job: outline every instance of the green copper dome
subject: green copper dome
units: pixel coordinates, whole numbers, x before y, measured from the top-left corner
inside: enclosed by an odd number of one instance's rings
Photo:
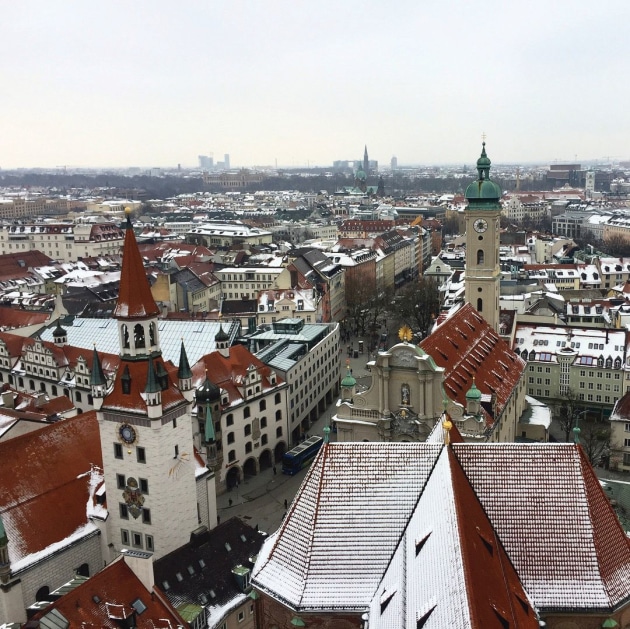
[[[355,386],[356,384],[356,379],[352,376],[349,365],[347,368],[347,373],[346,375],[341,382],[341,386],[344,387],[350,388]]]
[[[468,392],[466,394],[466,399],[469,400],[481,400],[482,395],[480,391],[476,386],[474,379],[473,380],[472,385]]]
[[[485,150],[485,141],[482,146],[482,152],[480,157],[477,161],[478,180],[469,184],[464,195],[472,207],[483,207],[485,203],[492,202],[498,203],[502,193],[500,188],[497,184],[490,180],[489,175],[491,161],[488,157]]]
[[[356,172],[356,179],[361,181],[365,181],[367,178],[367,176],[364,170],[360,169]]]

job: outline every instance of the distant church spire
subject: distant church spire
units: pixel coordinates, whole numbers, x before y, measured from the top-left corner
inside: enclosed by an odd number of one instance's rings
[[[364,173],[365,171],[366,176],[369,175],[369,163],[367,145],[365,145],[364,149],[363,168]]]

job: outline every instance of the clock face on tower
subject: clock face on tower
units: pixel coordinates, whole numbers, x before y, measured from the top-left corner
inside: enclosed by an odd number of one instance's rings
[[[476,232],[481,233],[485,232],[488,228],[488,224],[486,220],[481,218],[474,221],[473,227]]]
[[[121,440],[125,443],[129,445],[133,444],[136,441],[137,437],[135,429],[131,425],[124,423],[119,426],[118,433]]]

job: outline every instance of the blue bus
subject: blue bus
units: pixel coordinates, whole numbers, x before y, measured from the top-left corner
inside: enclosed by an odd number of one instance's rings
[[[300,444],[284,454],[282,460],[282,473],[289,475],[294,475],[309,464],[316,456],[323,443],[323,438],[319,436],[312,436]]]

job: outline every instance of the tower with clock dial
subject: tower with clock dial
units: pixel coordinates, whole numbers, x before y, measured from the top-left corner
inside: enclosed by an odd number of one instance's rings
[[[489,179],[489,174],[491,162],[486,153],[484,141],[482,151],[477,163],[478,179],[468,185],[465,195],[468,203],[465,213],[466,221],[466,257],[465,280],[465,301],[473,305],[495,331],[498,331],[499,321],[500,270],[499,261],[499,240],[501,207],[500,203],[501,191],[498,185]]]
[[[196,468],[191,411],[193,396],[190,368],[183,349],[178,372],[162,359],[158,322],[159,309],[152,296],[129,216],[126,227],[118,300],[112,316],[117,320],[120,349],[120,364],[112,386],[107,390],[98,363],[92,385],[99,426],[107,500],[110,561],[124,548],[148,551],[158,558],[188,542],[192,531],[211,520],[209,513],[203,513],[198,495],[200,473]],[[213,478],[208,486],[215,487]]]

